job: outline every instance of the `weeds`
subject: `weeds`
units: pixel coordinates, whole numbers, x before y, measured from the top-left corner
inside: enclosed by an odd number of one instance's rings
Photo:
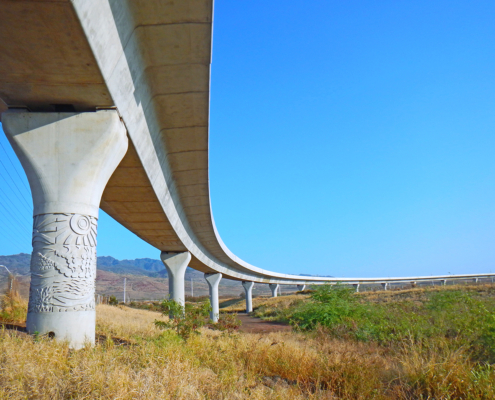
[[[162,302],[161,306],[164,315],[169,315],[169,321],[162,321],[156,320],[155,325],[162,329],[166,328],[175,330],[177,334],[184,339],[188,339],[193,334],[199,334],[199,329],[206,325],[209,314],[211,310],[209,299],[201,303],[186,303],[185,306],[171,299],[167,299]]]
[[[27,302],[14,291],[8,291],[10,292],[1,297],[0,302],[1,311],[0,312],[0,317],[1,321],[9,323],[21,323],[25,322],[27,314]]]
[[[104,399],[269,399],[337,399],[416,400],[495,399],[495,367],[486,361],[486,353],[477,354],[475,349],[488,347],[477,342],[490,339],[492,300],[491,296],[479,296],[473,291],[462,291],[437,295],[438,291],[421,293],[421,299],[397,295],[386,301],[371,299],[349,293],[323,292],[306,301],[270,299],[285,316],[309,304],[336,305],[340,312],[328,318],[328,327],[317,323],[313,329],[307,331],[263,334],[226,334],[203,327],[198,329],[201,335],[192,334],[185,341],[171,329],[161,330],[154,321],[169,321],[167,316],[156,312],[104,305],[97,306],[97,335],[104,338],[93,348],[88,347],[78,351],[70,351],[66,344],[39,337],[37,341],[19,332],[0,330],[0,398],[73,399],[95,398]],[[379,316],[385,318],[383,326],[376,328],[369,324]],[[371,340],[381,332],[387,340]],[[267,300],[265,312],[274,311]],[[361,337],[356,332],[368,332]]]

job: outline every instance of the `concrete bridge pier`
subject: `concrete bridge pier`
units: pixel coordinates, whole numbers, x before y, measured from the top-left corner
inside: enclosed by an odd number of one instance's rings
[[[359,283],[351,285],[355,288],[355,292],[358,293],[359,293],[360,285]]]
[[[277,297],[278,294],[279,284],[269,284],[269,288],[270,288],[272,293],[272,297]]]
[[[218,287],[223,274],[219,273],[205,273],[205,278],[209,286],[210,301],[212,309],[210,313],[210,318],[212,322],[218,322],[219,314],[219,298]]]
[[[188,265],[191,259],[191,255],[189,252],[177,253],[169,253],[162,251],[160,257],[167,270],[169,286],[169,297],[173,300],[184,307],[185,303],[185,273]]]
[[[95,344],[95,293],[97,229],[98,214],[101,197],[107,182],[127,151],[128,141],[125,128],[115,110],[104,111],[81,113],[33,113],[21,111],[8,111],[2,114],[3,128],[26,173],[31,189],[33,201],[33,225],[30,293],[26,326],[29,333],[37,333],[61,340],[67,340],[71,348],[79,349],[87,343]]]
[[[297,285],[297,290],[300,291],[304,291],[306,286],[305,284],[301,285]]]
[[[478,283],[479,282],[479,278],[474,278],[473,281],[474,283]]]
[[[383,290],[386,290],[384,291],[388,290],[389,284],[388,282],[384,282],[386,283],[381,283]]]
[[[446,286],[447,281],[448,280],[444,279],[440,281],[442,286]]]
[[[254,284],[254,282],[247,281],[243,281],[242,284],[245,290],[246,300],[246,313],[249,313],[253,311],[252,302],[252,291]]]

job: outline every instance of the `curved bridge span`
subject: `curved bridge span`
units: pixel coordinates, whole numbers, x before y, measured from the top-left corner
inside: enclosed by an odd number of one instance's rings
[[[375,278],[332,278],[299,276],[273,272],[253,266],[234,255],[223,242],[215,226],[210,203],[208,165],[209,107],[213,14],[213,0],[24,0],[20,1],[0,0],[0,111],[4,128],[27,173],[33,193],[35,225],[41,248],[34,253],[45,270],[52,267],[70,279],[93,279],[89,270],[92,262],[92,228],[95,236],[98,206],[128,229],[160,251],[171,278],[171,291],[178,300],[183,300],[183,284],[180,280],[180,271],[188,265],[206,274],[214,295],[217,276],[244,281],[247,293],[252,283],[297,284],[393,282],[485,277],[494,274],[447,276]],[[40,282],[39,305],[29,311],[31,315],[64,310],[66,318],[73,312],[94,312],[91,306],[76,299],[69,309],[66,302],[43,304],[41,294],[48,286]],[[80,263],[79,267],[61,267],[52,254],[59,255],[66,247]],[[57,248],[59,238],[47,226],[68,230],[67,245]],[[67,187],[79,182],[68,195],[60,189],[61,181]],[[55,143],[58,152],[54,154],[52,147],[41,150],[44,143]],[[44,329],[41,322],[32,317],[39,333]],[[51,163],[62,152],[69,156],[57,158],[58,165]],[[63,132],[72,131],[69,142]],[[80,187],[86,188],[76,197]],[[79,244],[86,246],[83,254]]]

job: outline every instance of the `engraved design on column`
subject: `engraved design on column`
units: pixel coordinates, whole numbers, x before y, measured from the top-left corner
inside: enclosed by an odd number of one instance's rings
[[[33,226],[33,251],[31,261],[31,282],[28,312],[45,312],[86,311],[95,309],[94,296],[96,272],[96,251],[97,219],[88,215],[55,213],[57,214],[44,214],[35,216]]]

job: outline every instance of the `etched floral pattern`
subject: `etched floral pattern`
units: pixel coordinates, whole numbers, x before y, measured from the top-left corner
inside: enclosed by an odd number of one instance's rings
[[[33,226],[33,252],[31,262],[31,281],[29,305],[29,312],[61,312],[95,310],[94,298],[96,271],[96,251],[97,219],[93,217],[79,214],[72,214],[59,213],[55,214],[44,214],[35,216]]]

